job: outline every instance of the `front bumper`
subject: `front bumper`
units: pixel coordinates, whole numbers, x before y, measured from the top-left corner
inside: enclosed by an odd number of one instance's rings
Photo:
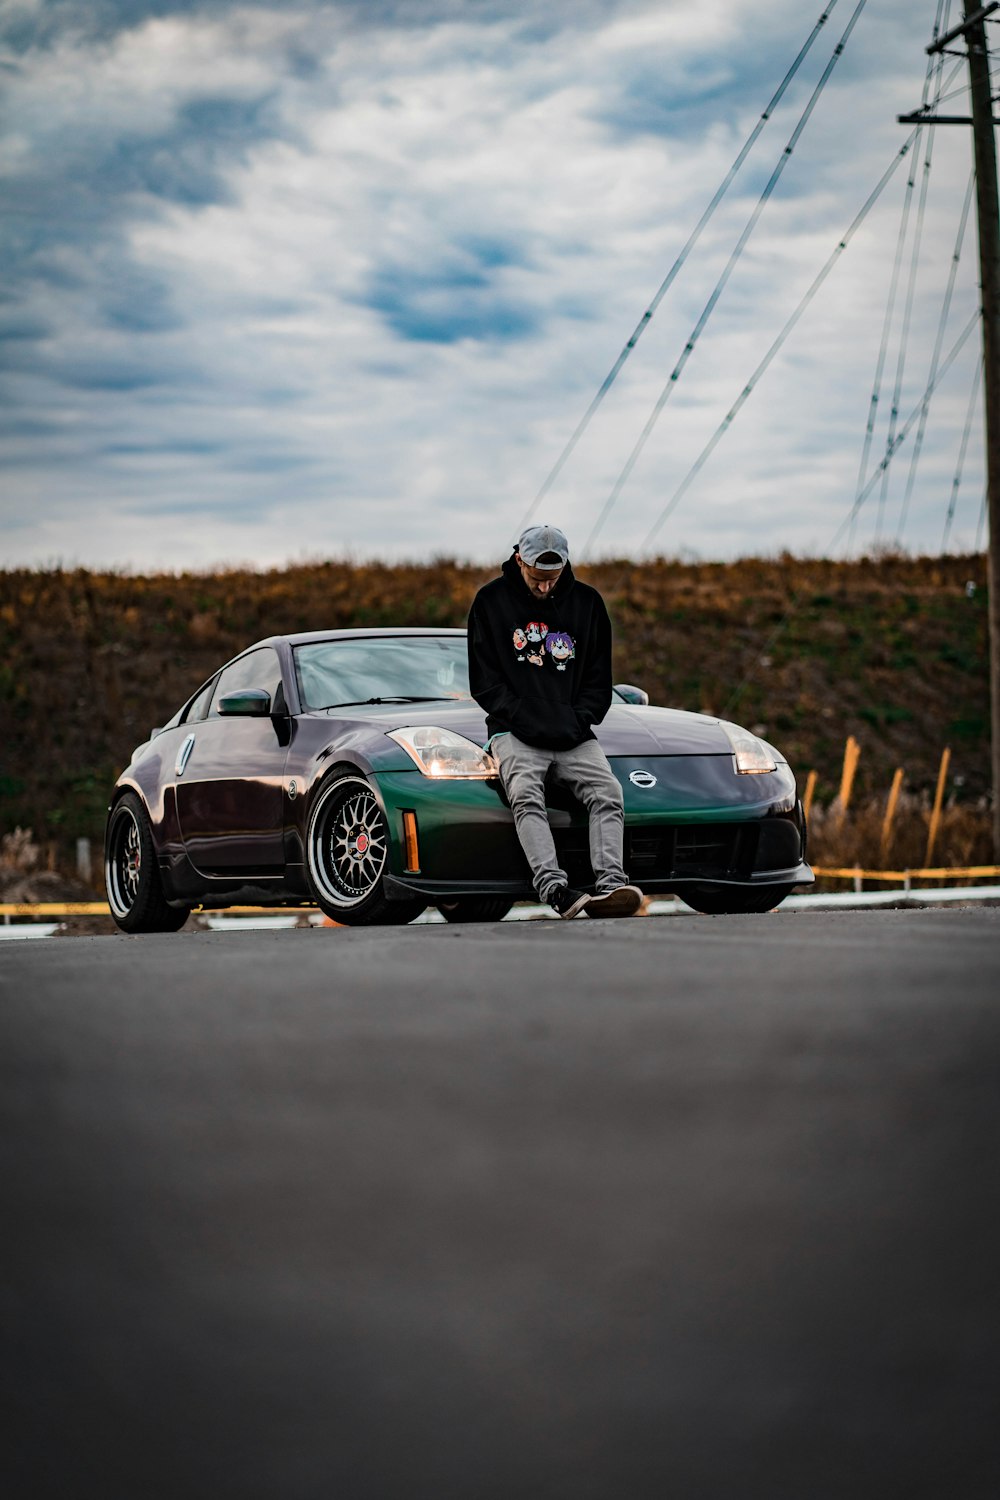
[[[649,893],[664,893],[704,883],[740,886],[811,884],[815,877],[805,860],[805,829],[792,775],[786,764],[761,776],[737,776],[730,755],[611,758],[612,768],[623,789],[625,808],[624,863],[627,876]],[[414,771],[377,773],[375,780],[392,834],[386,892],[400,898],[422,893],[430,900],[466,894],[505,894],[520,900],[533,896],[530,874],[514,828],[513,818],[498,781],[438,781]],[[547,807],[559,861],[573,886],[590,887],[595,880],[589,857],[588,822],[586,810],[553,787]],[[419,865],[407,868],[403,812],[414,815],[418,837]],[[629,776],[636,771],[655,778],[653,787],[634,785]]]

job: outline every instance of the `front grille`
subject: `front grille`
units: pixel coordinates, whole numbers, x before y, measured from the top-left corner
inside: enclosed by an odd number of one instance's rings
[[[796,865],[801,857],[798,826],[784,818],[744,823],[625,828],[624,864],[628,876],[638,884],[684,879],[715,880],[749,880],[755,870],[786,869]],[[572,884],[589,885],[593,880],[586,829],[576,828],[554,830],[558,857]]]
[[[740,834],[743,830],[737,825],[700,825],[676,829],[674,852],[674,871],[679,874],[696,873],[709,869],[722,873],[730,871],[733,866]]]
[[[662,859],[662,849],[664,834],[660,832],[652,834],[630,830],[626,837],[627,855],[626,864],[633,878],[638,880],[643,876],[653,876]],[[670,837],[670,831],[666,830],[668,841]]]

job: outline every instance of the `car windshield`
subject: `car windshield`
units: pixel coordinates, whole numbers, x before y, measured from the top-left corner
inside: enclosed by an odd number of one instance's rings
[[[470,697],[465,636],[442,637],[418,636],[414,637],[373,637],[319,641],[293,647],[298,687],[303,710],[315,710],[378,699],[465,699]]]

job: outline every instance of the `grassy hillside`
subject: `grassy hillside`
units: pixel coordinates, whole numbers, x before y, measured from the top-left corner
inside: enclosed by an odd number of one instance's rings
[[[855,797],[860,802],[884,797],[896,765],[905,767],[907,788],[918,800],[933,788],[942,747],[952,746],[950,798],[972,810],[990,786],[985,557],[923,559],[890,556],[845,563],[784,558],[719,564],[612,562],[580,570],[606,597],[616,632],[615,679],[645,686],[654,702],[725,715],[764,733],[782,748],[803,780],[810,767],[818,770],[817,805],[828,804],[838,788],[845,737],[854,733],[862,747]],[[274,632],[354,625],[463,625],[476,588],[495,572],[441,559],[427,566],[315,564],[268,572],[137,576],[76,571],[0,571],[0,833],[25,825],[67,853],[78,835],[101,840],[108,790],[136,743],[171,713],[216,666],[253,641]]]

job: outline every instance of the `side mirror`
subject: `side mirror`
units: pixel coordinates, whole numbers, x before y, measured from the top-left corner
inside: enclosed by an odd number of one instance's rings
[[[271,711],[271,696],[266,690],[255,688],[246,688],[225,694],[218,701],[218,712],[220,716],[240,716],[263,717],[269,716]]]
[[[626,703],[636,706],[649,706],[649,694],[644,690],[636,686],[628,684],[615,684],[614,689]]]

